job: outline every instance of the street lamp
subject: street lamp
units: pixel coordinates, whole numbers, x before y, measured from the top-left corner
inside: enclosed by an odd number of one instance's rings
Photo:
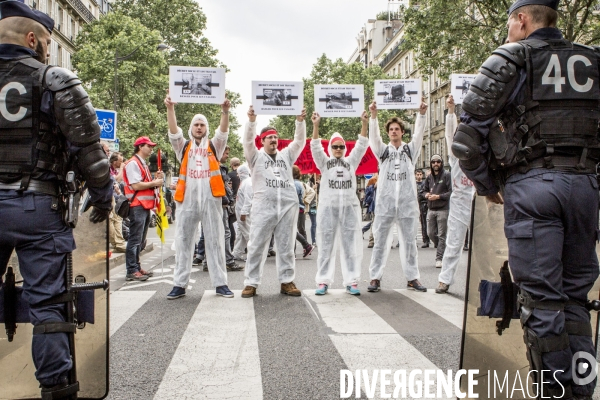
[[[118,54],[118,50],[115,50],[114,75],[114,83],[113,104],[113,108],[116,113],[117,109],[117,77],[118,63],[126,60],[134,56],[141,47],[145,45],[157,41],[155,40],[147,42],[142,44],[135,48],[132,52],[127,55],[119,57]],[[166,44],[160,43],[156,48],[157,51],[164,51],[169,48]]]

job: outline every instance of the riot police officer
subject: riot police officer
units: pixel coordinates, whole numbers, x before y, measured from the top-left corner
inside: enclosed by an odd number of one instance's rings
[[[93,206],[90,217],[93,222],[106,220],[111,208],[112,182],[109,172],[108,160],[99,143],[100,130],[94,110],[86,93],[76,75],[65,69],[46,65],[54,21],[44,13],[31,9],[19,0],[0,1],[0,219],[3,225],[3,232],[0,236],[0,277],[4,276],[11,253],[16,250],[23,282],[23,299],[31,306],[30,319],[33,326],[32,353],[37,377],[42,389],[42,398],[61,398],[75,395],[77,384],[68,381],[68,374],[72,366],[68,333],[75,329],[66,322],[66,304],[58,296],[66,291],[65,269],[67,256],[75,247],[72,230],[63,217],[64,207],[61,203],[66,174],[73,170],[78,180],[85,181]]]
[[[556,27],[558,0],[517,0],[509,9],[507,44],[497,48],[482,66],[463,103],[463,113],[452,148],[464,172],[474,183],[478,193],[499,204],[504,202],[505,230],[509,248],[509,263],[513,277],[520,290],[519,297],[521,319],[530,367],[535,373],[546,398],[591,399],[596,382],[594,368],[596,359],[589,313],[585,306],[588,294],[598,276],[598,261],[595,251],[598,223],[598,185],[595,174],[600,148],[598,134],[600,88],[598,67],[599,49],[566,41]]]

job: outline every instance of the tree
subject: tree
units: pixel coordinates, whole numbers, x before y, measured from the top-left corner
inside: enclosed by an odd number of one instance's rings
[[[170,49],[165,55],[167,63],[162,69],[163,75],[168,75],[168,65],[177,66],[227,67],[216,58],[218,51],[212,47],[209,40],[204,36],[203,32],[206,28],[207,18],[196,1],[192,0],[116,0],[112,5],[115,10],[132,18],[136,18],[146,27],[161,33],[162,43],[168,45]],[[191,121],[195,114],[202,114],[206,116],[212,131],[217,128],[220,118],[220,105],[206,104],[180,104],[176,107],[178,120],[185,134],[187,127],[185,121]],[[234,132],[240,128],[240,124],[233,113],[230,113],[230,133],[228,143],[230,147],[230,157],[237,157],[243,160],[243,150],[239,138]],[[234,108],[242,102],[238,93],[228,91],[227,95]],[[166,111],[163,104],[164,90],[154,99],[161,113]]]
[[[308,135],[311,135],[310,118],[314,109],[314,84],[363,84],[365,93],[365,110],[374,99],[374,81],[380,79],[390,79],[378,65],[366,68],[360,63],[347,64],[340,58],[332,62],[324,53],[313,66],[310,76],[303,79],[304,85],[304,100],[307,110]],[[360,118],[322,118],[319,131],[321,137],[327,139],[335,132],[339,132],[346,140],[356,140],[361,130],[361,123]],[[295,116],[279,116],[270,121],[271,125],[275,127],[281,137],[286,138],[292,138],[295,130]],[[406,119],[406,112],[399,110],[379,110],[379,120],[384,121],[394,116]]]
[[[166,139],[162,133],[166,131],[166,117],[157,109],[155,100],[160,88],[167,86],[167,76],[161,73],[166,64],[163,54],[155,50],[156,44],[160,42],[159,33],[144,27],[139,21],[115,12],[107,15],[91,24],[86,26],[76,39],[77,50],[72,59],[74,67],[85,86],[95,108],[106,109],[113,109],[113,97],[115,93],[114,79],[115,51],[124,56],[139,48],[129,60],[118,63],[118,82],[116,94],[118,103],[117,132],[122,148],[126,155],[131,154],[134,139],[140,136],[149,136],[158,141],[161,148],[168,149]]]
[[[403,49],[412,50],[418,54],[417,65],[428,75],[435,69],[442,78],[447,78],[452,72],[475,72],[492,51],[504,43],[507,34],[506,25],[508,17],[506,13],[513,1],[509,0],[458,0],[449,2],[444,0],[423,0],[405,10],[405,31]],[[567,40],[588,44],[598,43],[600,39],[600,15],[594,11],[599,5],[599,0],[564,0],[560,5],[558,26]]]

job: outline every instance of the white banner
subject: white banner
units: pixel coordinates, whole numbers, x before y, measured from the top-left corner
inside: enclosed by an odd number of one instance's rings
[[[421,87],[422,89],[421,78],[417,79],[406,79],[384,80],[375,80],[375,99],[378,109],[419,109],[421,102]]]
[[[464,98],[468,92],[471,84],[477,75],[475,74],[451,74],[451,93],[453,97],[456,104],[461,104]]]
[[[169,83],[169,87],[171,99],[175,102],[182,103],[198,103],[221,104],[225,101],[225,69],[221,68],[189,67],[183,66],[170,66]]]
[[[303,82],[287,81],[252,81],[252,105],[257,115],[300,115],[302,111],[304,102],[303,91]]]
[[[360,117],[364,109],[364,85],[314,85],[314,91],[315,111],[317,111],[321,117]]]

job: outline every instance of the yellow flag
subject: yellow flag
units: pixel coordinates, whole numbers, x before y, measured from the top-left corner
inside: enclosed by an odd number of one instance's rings
[[[164,197],[162,187],[160,188],[159,197],[160,201],[158,206],[156,215],[157,221],[156,227],[158,236],[160,237],[162,243],[166,243],[165,242],[164,230],[169,227],[168,219],[166,213],[166,209]]]

